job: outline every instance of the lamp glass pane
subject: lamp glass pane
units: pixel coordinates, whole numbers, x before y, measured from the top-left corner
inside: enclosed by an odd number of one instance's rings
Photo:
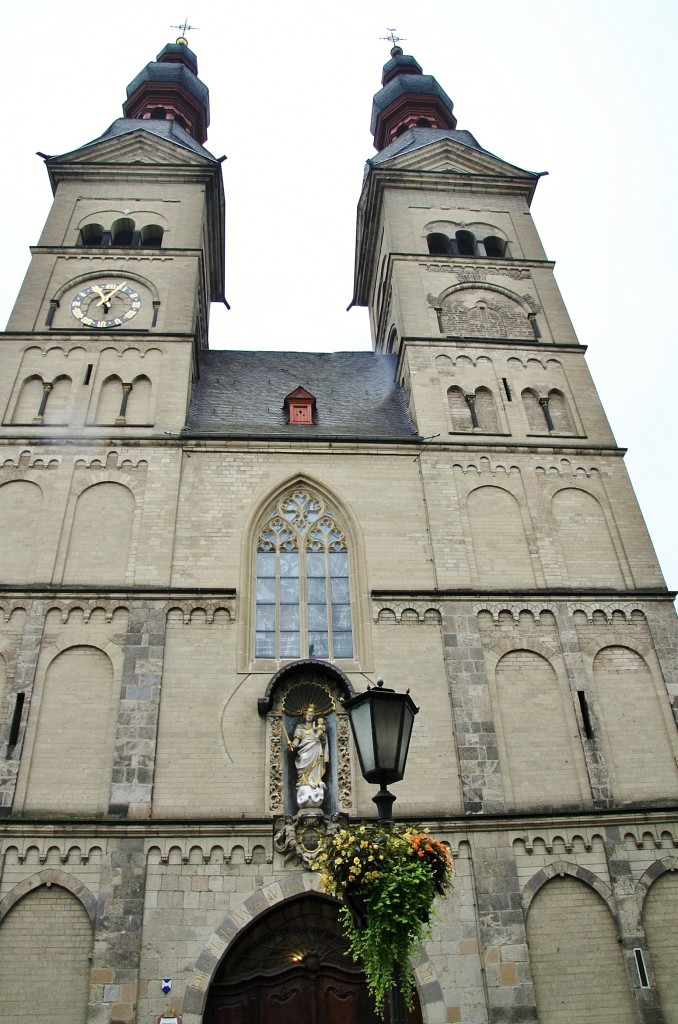
[[[375,700],[374,707],[376,762],[378,768],[385,771],[392,771],[398,768],[398,753],[402,707],[402,703],[398,700]]]
[[[404,709],[403,733],[399,757],[398,771],[402,778],[405,772],[405,766],[414,720],[414,716],[407,706]]]
[[[369,703],[366,702],[350,710],[350,719],[362,767],[363,773],[373,771],[375,766],[374,753],[374,746],[372,732],[372,722]]]

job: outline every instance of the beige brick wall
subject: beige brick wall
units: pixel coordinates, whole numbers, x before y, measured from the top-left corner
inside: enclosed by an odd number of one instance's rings
[[[166,639],[153,803],[153,814],[159,817],[190,817],[197,814],[210,818],[259,813],[264,801],[264,722],[256,713],[256,700],[260,693],[234,674],[236,632],[234,625],[218,617],[211,625],[199,619],[186,625],[179,617],[170,615]]]
[[[678,1024],[678,974],[676,970],[676,938],[678,934],[678,876],[674,873],[666,873],[656,880],[648,892],[644,909],[643,922],[647,938],[654,974],[659,992],[665,1024]]]
[[[160,335],[136,335],[131,330],[125,333],[107,334],[105,338],[71,334],[50,338],[48,334],[5,337],[3,343],[5,369],[0,382],[0,437],[20,434],[42,441],[49,427],[49,437],[82,438],[113,434],[118,437],[160,434],[165,430],[179,432],[184,425],[190,395],[192,338],[170,341]],[[57,398],[56,388],[49,397],[42,422],[36,421],[42,395],[42,383],[59,381],[66,382],[64,391],[58,398],[58,415],[51,412]],[[133,384],[124,421],[119,420],[122,382]],[[112,376],[118,379],[119,395],[102,398],[102,389]],[[146,389],[142,412],[135,408],[142,386]],[[148,378],[148,384],[139,384],[140,377]]]
[[[542,888],[533,900],[527,919],[527,935],[540,1024],[635,1024],[636,1016],[612,916],[600,898],[589,888],[574,878],[555,878]]]
[[[38,815],[50,812],[92,814],[102,814],[108,806],[118,695],[112,664],[105,652],[89,646],[77,646],[64,651],[49,664],[30,724],[25,753],[22,761],[19,785],[22,791],[25,787],[24,811]]]
[[[655,680],[647,664],[639,654],[626,647],[612,646],[604,649],[596,656],[593,666],[596,706],[603,729],[602,741],[615,797],[618,802],[635,802],[651,799],[675,800],[678,796],[678,777],[675,758],[675,729],[665,715],[665,701],[660,701]]]
[[[65,583],[87,584],[92,583],[115,585],[126,583],[135,508],[134,494],[121,483],[103,482],[85,489],[77,499],[69,541],[63,577]],[[105,536],[105,543],[100,543]]]
[[[495,680],[498,719],[496,723],[504,756],[505,785],[511,796],[510,805],[512,809],[575,806],[588,801],[588,784],[580,741],[577,735],[569,690],[546,659],[530,650],[508,652],[497,664]]]
[[[49,888],[42,887],[27,895],[14,906],[0,928],[0,977],[2,981],[2,1019],[5,1024],[54,1024],[57,1020],[74,1024],[85,1024],[87,1017],[87,1005],[90,964],[88,958],[92,948],[92,928],[88,915],[78,900],[64,889],[54,886]]]

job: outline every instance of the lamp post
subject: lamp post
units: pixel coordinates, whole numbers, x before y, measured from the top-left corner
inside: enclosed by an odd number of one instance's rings
[[[388,789],[387,785],[403,780],[414,718],[419,711],[408,692],[400,693],[384,686],[384,680],[379,678],[375,687],[344,701],[343,705],[348,713],[361,767],[361,772],[366,781],[379,784],[379,792],[372,798],[378,809],[379,822],[390,830],[393,823],[393,804],[396,798]],[[404,997],[397,986],[392,986],[389,993],[390,1017],[391,1024],[407,1024],[408,1015]]]

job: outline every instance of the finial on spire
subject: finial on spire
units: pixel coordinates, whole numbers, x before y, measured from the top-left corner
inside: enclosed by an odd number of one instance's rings
[[[170,27],[180,30],[181,36],[176,40],[176,44],[188,46],[188,41],[185,36],[187,31],[194,31],[199,30],[199,27],[190,25],[187,18],[185,18],[184,23],[177,25],[171,25]]]
[[[398,45],[399,42],[406,41],[406,37],[397,37],[395,28],[387,28],[389,35],[385,37],[380,37],[381,40],[392,42],[391,56],[394,56],[398,54],[402,54],[402,49]]]

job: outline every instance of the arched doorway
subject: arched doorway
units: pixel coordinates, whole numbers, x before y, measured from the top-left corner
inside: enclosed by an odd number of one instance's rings
[[[380,1024],[372,1000],[368,994],[362,970],[352,960],[338,919],[337,904],[321,895],[310,893],[279,905],[250,926],[230,949],[218,968],[208,993],[203,1024]],[[415,1004],[409,1018],[409,1024],[423,1024],[420,1006],[415,994]]]

